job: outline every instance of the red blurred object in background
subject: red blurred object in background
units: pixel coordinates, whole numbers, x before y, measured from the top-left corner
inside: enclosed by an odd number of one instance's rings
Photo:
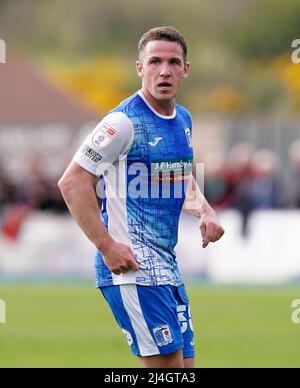
[[[28,216],[31,211],[30,207],[28,205],[20,204],[21,205],[16,205],[7,209],[5,213],[1,229],[4,236],[10,240],[17,241],[20,234],[21,228]]]

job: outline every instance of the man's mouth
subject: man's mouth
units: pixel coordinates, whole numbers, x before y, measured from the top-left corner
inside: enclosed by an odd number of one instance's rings
[[[164,81],[166,82],[161,82],[158,84],[158,88],[161,90],[169,90],[172,86],[172,84],[168,82]]]

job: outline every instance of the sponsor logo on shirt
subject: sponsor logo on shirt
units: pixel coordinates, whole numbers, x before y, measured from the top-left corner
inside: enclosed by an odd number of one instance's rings
[[[179,182],[188,180],[192,172],[193,163],[193,159],[180,159],[182,160],[161,161],[157,161],[152,164],[152,182],[155,183],[166,183],[166,184]]]
[[[159,347],[165,346],[169,344],[173,343],[173,339],[171,331],[169,325],[165,324],[157,327],[153,329],[153,331],[155,339],[156,342]]]
[[[98,163],[102,160],[102,156],[95,151],[87,145],[85,146],[84,146],[82,151],[86,157],[87,156],[92,162],[96,163]]]
[[[107,123],[103,123],[100,128],[97,129],[92,138],[92,142],[95,146],[99,148],[103,148],[107,147],[115,136],[117,135],[118,131],[113,128],[108,124]]]

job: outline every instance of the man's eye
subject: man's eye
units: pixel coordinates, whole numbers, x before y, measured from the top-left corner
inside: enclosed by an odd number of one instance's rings
[[[159,60],[157,59],[153,60],[151,60],[150,63],[153,64],[159,64]]]

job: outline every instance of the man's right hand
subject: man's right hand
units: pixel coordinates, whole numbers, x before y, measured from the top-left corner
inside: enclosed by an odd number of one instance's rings
[[[128,246],[122,244],[115,241],[111,241],[104,249],[100,250],[103,255],[105,262],[107,266],[114,274],[119,275],[122,273],[126,273],[131,270],[138,271],[139,267],[138,263],[137,263],[131,250]]]

